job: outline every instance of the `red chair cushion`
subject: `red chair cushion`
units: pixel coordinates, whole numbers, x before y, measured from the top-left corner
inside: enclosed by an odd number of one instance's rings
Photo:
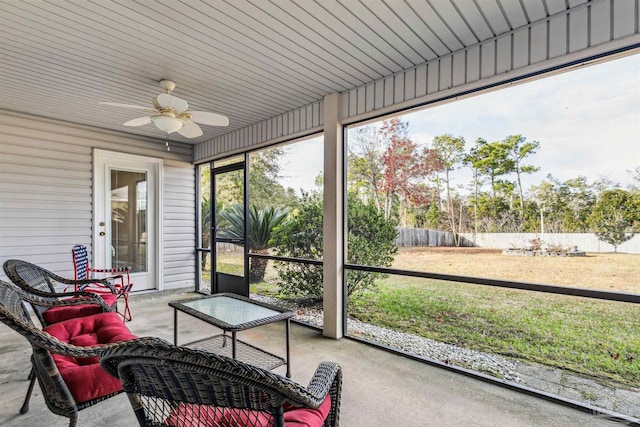
[[[321,427],[324,421],[327,417],[331,408],[331,399],[328,394],[323,403],[317,409],[305,408],[298,408],[286,403],[284,405],[284,419],[286,427]]]
[[[63,342],[79,346],[92,346],[129,340],[136,338],[122,322],[117,313],[111,312],[64,321],[50,325],[43,330]],[[56,354],[51,355],[60,373],[74,398],[78,402],[83,402],[114,393],[120,391],[122,387],[120,380],[106,373],[99,364],[97,357],[87,358],[78,358]]]
[[[110,292],[102,292],[91,289],[88,289],[85,291],[99,295],[105,302],[109,307],[113,307],[115,303],[116,305],[117,299],[117,295]]]
[[[233,408],[211,407],[193,404],[179,404],[172,412],[164,423],[170,425],[189,425],[193,427],[216,427],[220,426],[231,427],[270,426],[274,424],[271,415],[262,411],[242,410]],[[331,400],[328,394],[324,401],[317,409],[305,408],[298,408],[288,404],[284,405],[284,413],[285,427],[322,427],[323,423],[331,410]]]
[[[53,307],[47,310],[43,314],[43,318],[47,324],[57,323],[63,321],[102,313],[102,308],[98,305],[89,303],[91,304],[84,304],[72,306],[57,307]]]

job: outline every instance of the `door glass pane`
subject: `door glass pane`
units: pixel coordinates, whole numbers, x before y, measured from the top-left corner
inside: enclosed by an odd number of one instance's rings
[[[216,242],[216,272],[229,274],[236,276],[244,276],[244,245],[222,242]]]
[[[147,173],[116,170],[111,170],[111,267],[131,266],[131,273],[148,271],[146,249],[147,227]]]
[[[244,170],[239,170],[214,174],[215,184],[216,238],[216,272],[229,274],[237,276],[244,276],[244,228],[245,224],[244,209]]]
[[[209,162],[198,167],[200,180],[199,193],[200,207],[199,205],[200,212],[199,216],[200,220],[200,240],[197,245],[198,250],[199,282],[198,291],[206,293],[211,293],[211,220],[211,168]]]

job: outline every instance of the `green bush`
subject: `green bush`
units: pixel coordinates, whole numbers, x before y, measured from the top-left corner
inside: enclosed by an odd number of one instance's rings
[[[397,251],[396,243],[397,231],[393,222],[384,219],[374,206],[364,204],[357,197],[350,195],[348,199],[348,263],[375,266],[390,266]],[[300,208],[290,216],[289,220],[275,230],[273,237],[273,242],[279,256],[317,260],[321,260],[323,255],[322,204],[322,195],[317,193],[303,195]],[[280,262],[275,264],[279,275],[278,283],[285,295],[299,296],[322,300],[323,289],[322,282],[322,266],[304,264],[293,262]],[[375,287],[375,279],[381,274],[349,270],[347,280],[347,293],[349,297],[355,297]]]

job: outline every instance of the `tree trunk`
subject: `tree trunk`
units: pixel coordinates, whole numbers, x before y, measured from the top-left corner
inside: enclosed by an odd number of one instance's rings
[[[209,246],[209,240],[210,235],[208,234],[202,234],[201,239],[202,248],[208,248]],[[201,252],[201,265],[202,271],[206,271],[207,257],[208,253],[206,252]]]
[[[258,258],[250,258],[250,266],[249,279],[250,283],[258,283],[263,281],[268,263],[268,259]],[[254,253],[261,254],[267,254],[269,250],[264,249],[260,250],[255,250]]]
[[[522,217],[524,213],[524,201],[522,185],[521,180],[520,173],[519,169],[516,170],[517,174],[517,179],[519,191],[520,198],[521,216]]]

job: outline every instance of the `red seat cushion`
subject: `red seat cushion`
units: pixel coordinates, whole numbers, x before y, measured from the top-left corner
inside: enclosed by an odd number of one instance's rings
[[[109,307],[113,307],[115,303],[116,305],[117,299],[117,295],[110,292],[101,292],[90,289],[88,289],[85,291],[99,295],[105,302]]]
[[[49,324],[61,322],[67,320],[98,314],[103,312],[102,308],[96,304],[88,303],[90,304],[84,304],[72,306],[54,307],[47,310],[43,313],[43,317],[46,323]]]
[[[63,342],[79,346],[91,346],[124,341],[136,338],[122,322],[117,313],[109,312],[64,321],[47,326],[43,330]],[[51,355],[60,373],[74,398],[78,402],[84,402],[122,390],[120,380],[106,373],[99,364],[97,357],[87,358],[78,358],[56,354]]]
[[[271,415],[265,412],[249,410],[243,410],[232,408],[212,407],[193,404],[179,404],[164,422],[169,425],[189,425],[195,427],[216,427],[220,426],[231,427],[272,426],[273,422]],[[284,404],[284,415],[285,427],[321,427],[331,408],[331,400],[329,394],[317,409],[305,408],[298,408],[288,404]]]

